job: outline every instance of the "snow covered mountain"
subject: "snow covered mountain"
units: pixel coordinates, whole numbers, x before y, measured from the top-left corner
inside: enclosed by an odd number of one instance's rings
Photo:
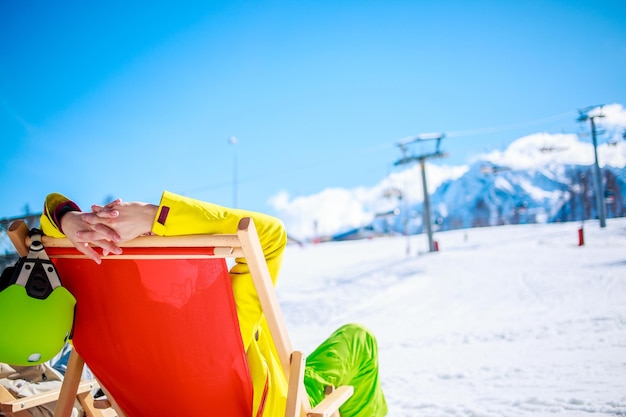
[[[506,149],[481,155],[465,166],[447,166],[426,161],[426,175],[432,223],[435,231],[495,225],[581,221],[598,218],[594,175],[595,167],[594,147],[588,137],[580,137],[576,134],[537,133],[513,140]],[[273,200],[273,206],[286,225],[289,235],[300,240],[342,240],[360,238],[378,234],[415,234],[424,232],[423,216],[424,208],[421,168],[415,164],[390,174],[373,187],[361,187],[354,189],[325,189],[316,195],[291,199],[286,195],[278,195]],[[626,217],[626,109],[617,104],[603,107],[602,130],[598,141],[597,152],[603,185],[602,196],[607,218]]]
[[[592,165],[561,164],[554,161],[540,168],[512,169],[496,166],[486,161],[476,161],[463,176],[443,182],[431,196],[431,218],[437,230],[449,230],[462,228],[512,224],[563,222],[588,220],[597,218],[596,200]],[[601,170],[604,188],[603,198],[607,218],[626,216],[626,167],[604,166]],[[423,212],[424,206],[423,201],[409,206],[410,212],[399,210],[393,218],[379,217],[372,222],[370,230],[377,232],[403,232],[405,223],[409,234],[421,233],[423,229]]]

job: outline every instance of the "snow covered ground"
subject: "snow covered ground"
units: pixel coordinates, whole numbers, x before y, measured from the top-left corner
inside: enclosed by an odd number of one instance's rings
[[[609,219],[603,230],[595,220],[584,224],[585,246],[578,247],[579,223],[508,226],[450,231],[434,235],[441,251],[428,254],[426,236],[400,237],[288,247],[278,287],[278,293],[295,347],[308,353],[340,324],[358,321],[373,330],[379,341],[381,377],[390,408],[389,416],[486,416],[626,416],[626,219]]]

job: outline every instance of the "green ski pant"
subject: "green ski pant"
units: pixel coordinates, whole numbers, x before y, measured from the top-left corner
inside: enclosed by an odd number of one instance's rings
[[[338,329],[313,352],[307,357],[306,362],[304,382],[309,397],[313,406],[317,405],[324,397],[325,387],[331,385],[335,387],[343,385],[350,385],[354,387],[354,394],[343,405],[340,409],[341,417],[384,417],[387,413],[387,406],[380,382],[378,371],[378,351],[376,339],[370,331],[361,325],[353,324],[347,324]]]

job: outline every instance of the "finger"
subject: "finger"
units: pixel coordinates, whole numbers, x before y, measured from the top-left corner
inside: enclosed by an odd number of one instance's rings
[[[101,264],[101,259],[99,255],[94,249],[90,247],[88,243],[77,244],[76,247],[77,249],[89,258],[91,259],[98,264]]]
[[[81,214],[81,219],[83,222],[91,225],[96,224],[103,221],[94,213],[85,212]]]
[[[90,225],[92,230],[93,230],[95,226],[100,224],[109,227],[111,220],[119,215],[119,212],[113,213],[106,211],[102,211],[104,212],[96,213],[86,212],[81,214],[81,220],[88,225]]]
[[[93,213],[87,213],[94,215],[99,218],[114,218],[118,216],[119,216],[119,210],[106,207],[96,208],[95,210],[92,206]]]
[[[120,236],[115,232],[107,227],[103,225],[94,225],[94,230],[84,230],[76,232],[76,237],[78,241],[83,242],[90,242],[92,243],[101,240],[108,240],[116,242],[120,240]]]
[[[97,240],[99,241],[94,241],[93,244],[98,246],[103,249],[103,255],[106,256],[109,254],[113,254],[118,255],[122,253],[122,249],[116,245],[112,242],[107,240]]]
[[[111,209],[118,205],[122,203],[122,198],[118,198],[103,206],[95,204],[91,205],[92,211],[96,212],[105,209]]]
[[[96,233],[101,236],[91,236],[95,239],[92,240],[104,239],[111,240],[117,243],[121,239],[120,235],[112,228],[102,223],[97,224],[93,225],[91,233]]]
[[[122,199],[120,198],[118,198],[114,200],[106,205],[107,208],[111,208],[114,207],[114,206],[122,203]]]

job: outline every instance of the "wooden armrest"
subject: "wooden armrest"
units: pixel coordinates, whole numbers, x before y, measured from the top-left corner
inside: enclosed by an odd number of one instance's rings
[[[7,401],[0,405],[1,411],[16,412],[32,408],[40,405],[49,403],[58,400],[60,389],[51,390],[51,391],[16,399],[9,401]],[[79,383],[78,393],[88,392],[95,388],[98,384],[94,381],[87,381]]]
[[[344,402],[353,395],[354,390],[352,386],[341,386],[336,389],[309,412],[306,416],[311,417],[328,417],[335,413]]]

